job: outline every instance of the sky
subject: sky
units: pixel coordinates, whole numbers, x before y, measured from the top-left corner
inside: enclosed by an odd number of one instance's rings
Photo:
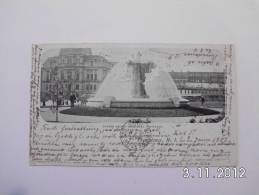
[[[224,45],[212,45],[206,46],[196,45],[177,45],[174,47],[122,47],[91,47],[93,55],[100,55],[104,57],[108,60],[117,63],[127,63],[129,60],[145,62],[153,62],[157,66],[169,72],[172,71],[180,72],[178,71],[209,72],[224,72]],[[43,62],[49,57],[58,55],[60,47],[48,48],[48,47],[43,50],[41,61]],[[77,47],[81,47],[78,44]]]

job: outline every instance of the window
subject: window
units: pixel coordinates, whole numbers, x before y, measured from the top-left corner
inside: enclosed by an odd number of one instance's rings
[[[83,58],[82,55],[79,59],[79,63],[83,63]]]
[[[76,80],[80,80],[79,79],[80,75],[79,77],[79,72],[76,72]]]
[[[68,64],[72,64],[72,57],[70,55],[68,58]]]
[[[67,71],[67,76],[68,80],[71,80],[72,78],[72,72],[70,70],[68,73]]]
[[[81,76],[82,76],[82,80],[85,80],[85,73],[86,72],[82,71]]]
[[[96,85],[95,84],[93,86],[95,92],[96,88]]]
[[[97,80],[97,74],[95,72],[94,76],[94,80]]]
[[[79,84],[76,85],[76,90],[79,90]]]
[[[91,74],[91,80],[93,80],[93,74]]]
[[[50,72],[48,70],[47,75],[47,81],[51,80],[50,79]]]
[[[61,80],[64,80],[64,73],[65,72],[61,71]]]

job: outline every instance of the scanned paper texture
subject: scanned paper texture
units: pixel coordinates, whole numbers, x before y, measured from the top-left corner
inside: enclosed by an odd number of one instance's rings
[[[165,167],[188,166],[237,166],[237,112],[235,90],[235,67],[233,63],[234,55],[232,44],[139,44],[83,43],[81,44],[43,44],[33,45],[32,53],[31,94],[30,121],[30,165],[104,166],[117,167]]]

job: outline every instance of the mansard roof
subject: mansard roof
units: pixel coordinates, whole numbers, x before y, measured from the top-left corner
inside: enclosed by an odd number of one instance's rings
[[[66,49],[61,49],[60,53],[62,53],[62,55],[55,56],[49,57],[47,58],[43,64],[44,67],[61,66],[75,66],[79,65],[81,66],[85,66],[91,62],[97,62],[93,64],[96,67],[101,67],[106,66],[111,69],[111,65],[112,67],[114,63],[109,61],[104,57],[99,55],[91,55],[93,54],[85,55],[87,54],[82,55],[80,54],[80,58],[82,58],[82,62],[81,60],[80,63],[71,63],[71,61],[67,61],[65,64],[62,59],[66,58],[68,59],[75,55],[76,51],[75,53],[76,50],[78,55],[79,53],[83,53],[81,49],[85,49],[85,48],[64,48]],[[72,56],[71,50],[73,50],[73,54]],[[64,56],[63,54],[67,53]],[[99,62],[100,64],[97,63]]]
[[[59,54],[60,56],[75,55],[91,55],[92,53],[91,49],[89,48],[61,48]]]
[[[84,55],[84,60],[87,61],[99,61],[108,62],[108,61],[105,57],[98,55],[86,55],[85,57]]]

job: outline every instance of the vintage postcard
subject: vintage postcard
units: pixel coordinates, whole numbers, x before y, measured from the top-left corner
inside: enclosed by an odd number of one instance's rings
[[[236,84],[233,45],[229,44],[139,44],[84,43],[80,44],[43,44],[33,45],[32,52],[30,127],[30,165],[39,165],[97,166],[124,167],[158,167],[195,166],[236,166],[238,161],[237,148],[237,111],[235,89]]]

